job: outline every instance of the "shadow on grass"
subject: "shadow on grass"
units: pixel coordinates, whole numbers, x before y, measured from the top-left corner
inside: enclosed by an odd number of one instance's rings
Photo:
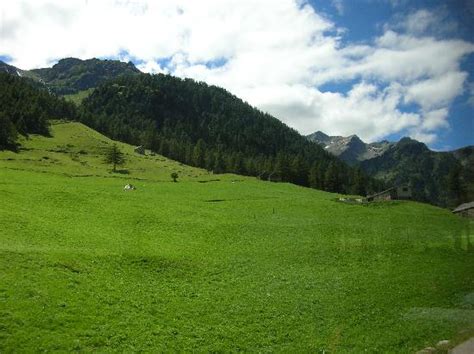
[[[130,173],[129,170],[125,169],[120,169],[122,170],[116,170],[112,172],[115,173],[120,174],[127,175]]]

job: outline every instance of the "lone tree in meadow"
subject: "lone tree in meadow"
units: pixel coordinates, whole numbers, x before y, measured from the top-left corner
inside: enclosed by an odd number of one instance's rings
[[[118,165],[122,165],[125,163],[125,159],[124,155],[119,149],[115,143],[112,147],[108,148],[105,152],[105,160],[104,158],[105,163],[109,164],[113,164],[113,172],[116,172],[116,168]]]
[[[172,174],[171,172],[171,177],[173,180],[173,182],[177,182],[178,174],[179,173],[174,172]]]

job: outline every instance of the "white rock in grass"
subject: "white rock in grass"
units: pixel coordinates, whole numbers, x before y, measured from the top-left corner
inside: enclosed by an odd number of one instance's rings
[[[439,341],[436,345],[436,347],[439,349],[447,349],[448,345],[449,347],[450,341],[448,340],[443,340]]]

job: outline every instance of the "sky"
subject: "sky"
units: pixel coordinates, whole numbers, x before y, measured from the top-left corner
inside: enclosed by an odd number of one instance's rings
[[[451,150],[474,143],[474,0],[230,0],[29,0],[0,1],[0,60],[23,69],[50,67],[63,57],[116,59],[133,62],[140,70],[150,73],[165,73],[194,79],[223,87],[252,105],[271,114],[304,135],[320,130],[330,135],[357,135],[368,142],[386,139],[394,141],[405,135],[421,141],[436,150]]]

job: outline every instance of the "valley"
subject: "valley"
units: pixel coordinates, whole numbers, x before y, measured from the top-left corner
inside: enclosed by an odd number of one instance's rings
[[[115,142],[78,123],[56,121],[51,125],[51,137],[33,135],[23,142],[20,152],[0,151],[0,270],[1,351],[215,351],[291,351],[386,352],[397,351],[412,352],[447,338],[455,342],[466,337],[474,324],[472,296],[474,280],[473,237],[469,222],[442,209],[422,203],[398,201],[365,205],[352,205],[338,202],[338,195],[285,183],[272,183],[230,174],[210,174],[206,171],[182,165],[159,155],[137,155],[131,146],[115,141],[128,161],[121,167],[127,173],[113,173],[103,161],[102,150]],[[129,192],[122,190],[125,183],[133,183],[137,189]],[[169,176],[174,170],[180,173],[175,184]]]
[[[0,2],[0,353],[332,353],[474,354],[474,134],[474,4],[472,0],[442,1],[367,0],[189,1],[112,0],[108,1],[21,0]]]

